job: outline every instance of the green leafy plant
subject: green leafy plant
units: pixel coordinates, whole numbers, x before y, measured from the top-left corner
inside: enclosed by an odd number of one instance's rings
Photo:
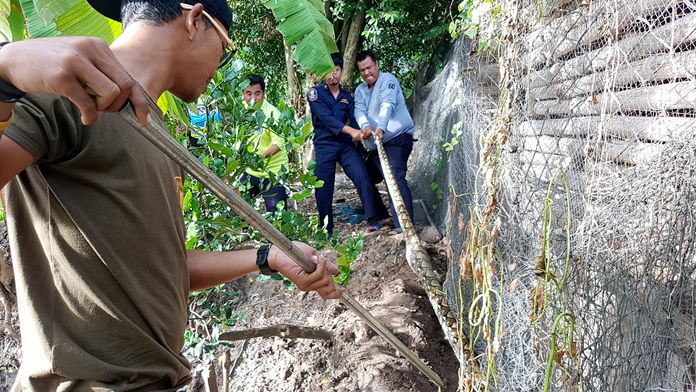
[[[339,269],[339,275],[334,278],[335,282],[342,286],[346,287],[351,277],[351,265],[357,258],[361,252],[364,244],[362,232],[357,237],[351,236],[345,244],[337,246],[336,249],[339,254],[339,256],[336,261]]]
[[[463,129],[462,124],[463,123],[459,122],[452,128],[451,133],[451,139],[447,142],[443,142],[442,146],[446,152],[450,152],[454,150],[455,146],[459,144],[459,139],[463,134]]]
[[[247,318],[245,313],[236,313],[234,310],[239,293],[235,291],[228,290],[221,285],[210,289],[192,292],[189,297],[189,328],[185,331],[184,340],[184,354],[190,358],[197,357],[209,360],[214,358],[220,348],[231,347],[233,343],[218,339],[221,333]]]

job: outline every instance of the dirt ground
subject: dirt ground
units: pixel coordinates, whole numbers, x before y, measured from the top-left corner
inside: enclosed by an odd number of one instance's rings
[[[302,339],[262,338],[251,339],[243,351],[241,341],[233,351],[232,358],[239,358],[229,390],[238,391],[437,391],[437,387],[433,384],[354,314],[337,301],[324,301],[316,294],[305,295],[287,290],[278,282],[259,283],[251,279],[233,283],[230,287],[242,293],[240,310],[247,314],[247,320],[234,329],[254,328],[283,324],[324,328],[334,336],[331,341]],[[349,293],[391,330],[394,334],[437,372],[453,388],[457,382],[457,361],[445,340],[425,294],[404,259],[402,237],[379,235],[366,239],[366,249],[354,265],[354,274],[349,286]],[[431,256],[444,257],[444,251],[434,246],[430,248]]]
[[[338,301],[324,301],[317,295],[288,290],[276,281],[258,283],[253,275],[246,279],[229,284],[230,289],[240,292],[238,311],[246,313],[247,319],[235,326],[234,330],[267,327],[282,324],[321,328],[330,332],[334,338],[330,340],[296,339],[275,337],[251,339],[245,342],[236,342],[230,353],[234,365],[228,391],[357,391],[365,392],[438,391],[437,387],[354,314]],[[418,354],[447,384],[447,391],[456,390],[458,363],[451,349],[444,339],[441,329],[424,291],[406,262],[403,234],[390,234],[389,228],[384,228],[377,233],[366,237],[363,251],[353,266],[348,292],[393,332],[407,346]],[[427,248],[435,266],[443,273],[447,263],[445,246],[440,243],[428,244]],[[356,208],[360,203],[354,190],[338,181],[335,199]],[[336,219],[336,230],[345,234],[364,230],[365,222],[355,225],[341,222]],[[218,368],[218,387],[224,385]],[[328,251],[326,257],[336,257]]]
[[[332,335],[331,340],[322,340],[270,337],[237,341],[228,352],[231,365],[226,384],[219,361],[216,369],[218,390],[235,391],[358,391],[362,392],[435,391],[439,389],[355,315],[338,301],[324,301],[317,295],[288,290],[278,281],[259,282],[254,274],[226,286],[238,292],[235,312],[246,314],[246,320],[239,322],[232,330],[267,327],[283,324],[324,329]],[[390,227],[365,237],[363,251],[352,267],[352,276],[348,292],[382,322],[405,344],[430,366],[448,385],[446,391],[456,390],[458,363],[446,341],[424,291],[406,262],[403,235],[390,233]],[[19,344],[5,335],[0,340],[0,391],[8,390],[19,361]],[[357,208],[360,203],[354,190],[339,178],[335,200]],[[443,273],[446,266],[446,249],[440,242],[426,245],[434,263]],[[348,224],[336,219],[336,231],[344,234],[363,232],[366,223]],[[194,383],[187,389],[191,391],[206,390],[202,384],[201,363],[194,360]],[[314,208],[309,205],[299,205],[299,209]],[[331,258],[336,256],[330,251],[324,255]]]

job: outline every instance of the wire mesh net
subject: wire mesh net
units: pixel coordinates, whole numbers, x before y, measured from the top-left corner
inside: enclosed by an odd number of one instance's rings
[[[688,391],[696,389],[696,264],[693,239],[696,223],[696,2],[675,0],[543,1],[503,3],[504,26],[511,40],[503,38],[490,57],[469,54],[472,48],[460,42],[456,47],[467,66],[444,70],[433,87],[457,85],[460,92],[456,95],[459,117],[449,120],[446,138],[459,135],[459,143],[443,156],[448,169],[438,183],[445,184],[448,204],[442,211],[450,233],[453,264],[446,285],[453,307],[461,313],[463,332],[470,336],[476,357],[470,365],[491,388],[503,391],[563,390],[632,391]],[[494,242],[496,251],[486,258],[480,250]],[[493,201],[495,224],[485,216]],[[451,81],[452,72],[460,73],[456,83]]]

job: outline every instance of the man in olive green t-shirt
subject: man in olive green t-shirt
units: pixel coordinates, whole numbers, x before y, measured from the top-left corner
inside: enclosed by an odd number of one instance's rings
[[[330,274],[338,272],[334,264],[325,262],[312,248],[299,242],[295,245],[318,264],[316,271],[309,275],[275,247],[221,253],[187,250],[181,208],[184,172],[115,113],[129,100],[140,122],[164,122],[154,102],[166,90],[189,102],[201,95],[219,63],[229,58],[231,12],[225,0],[122,0],[88,0],[93,7],[106,16],[123,22],[124,32],[110,47],[98,39],[74,37],[29,40],[0,46],[0,178],[14,264],[23,356],[13,391],[96,390],[176,390],[190,381],[189,364],[181,354],[187,318],[188,291],[211,287],[253,272],[276,270],[294,281],[302,290],[315,290],[324,298],[338,298],[343,292],[334,285]]]
[[[284,166],[287,170],[288,158],[283,137],[274,130],[267,126],[262,126],[249,141],[255,148],[255,152],[264,159],[264,168],[247,168],[240,182],[250,182],[252,197],[262,193],[264,199],[266,211],[276,211],[278,204],[282,201],[286,206],[288,196],[285,188],[282,184],[274,183],[276,178],[270,178],[270,174],[277,176]],[[250,84],[243,89],[243,98],[246,105],[262,111],[265,117],[265,122],[279,121],[280,111],[265,99],[265,82],[259,75],[251,74],[246,77]]]

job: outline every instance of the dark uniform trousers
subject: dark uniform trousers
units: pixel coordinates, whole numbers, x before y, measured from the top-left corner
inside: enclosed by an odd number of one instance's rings
[[[288,203],[288,196],[285,187],[281,185],[271,187],[268,179],[259,178],[248,173],[244,173],[239,181],[243,183],[248,181],[250,186],[250,193],[251,197],[255,197],[262,193],[264,200],[265,208],[267,212],[275,212],[277,209],[277,205],[283,200],[284,208],[288,208],[287,201]]]
[[[379,220],[388,217],[388,213],[375,186],[368,175],[365,164],[358,150],[352,142],[340,142],[338,143],[315,143],[315,155],[316,165],[315,174],[319,180],[324,181],[323,187],[315,189],[315,194],[320,222],[323,225],[327,216],[326,228],[329,233],[333,233],[333,200],[336,164],[338,162],[355,186],[363,205],[368,223],[373,224]]]
[[[408,160],[413,148],[413,138],[411,134],[404,133],[391,139],[385,143],[383,145],[393,175],[397,184],[402,199],[412,222],[414,218],[412,195],[406,179],[407,167]],[[380,183],[383,177],[383,172],[377,151],[373,150],[368,153],[367,164],[369,165],[368,172],[373,183]],[[390,194],[390,210],[393,224],[395,228],[400,228],[400,226],[393,202]],[[379,171],[375,170],[377,167]]]

